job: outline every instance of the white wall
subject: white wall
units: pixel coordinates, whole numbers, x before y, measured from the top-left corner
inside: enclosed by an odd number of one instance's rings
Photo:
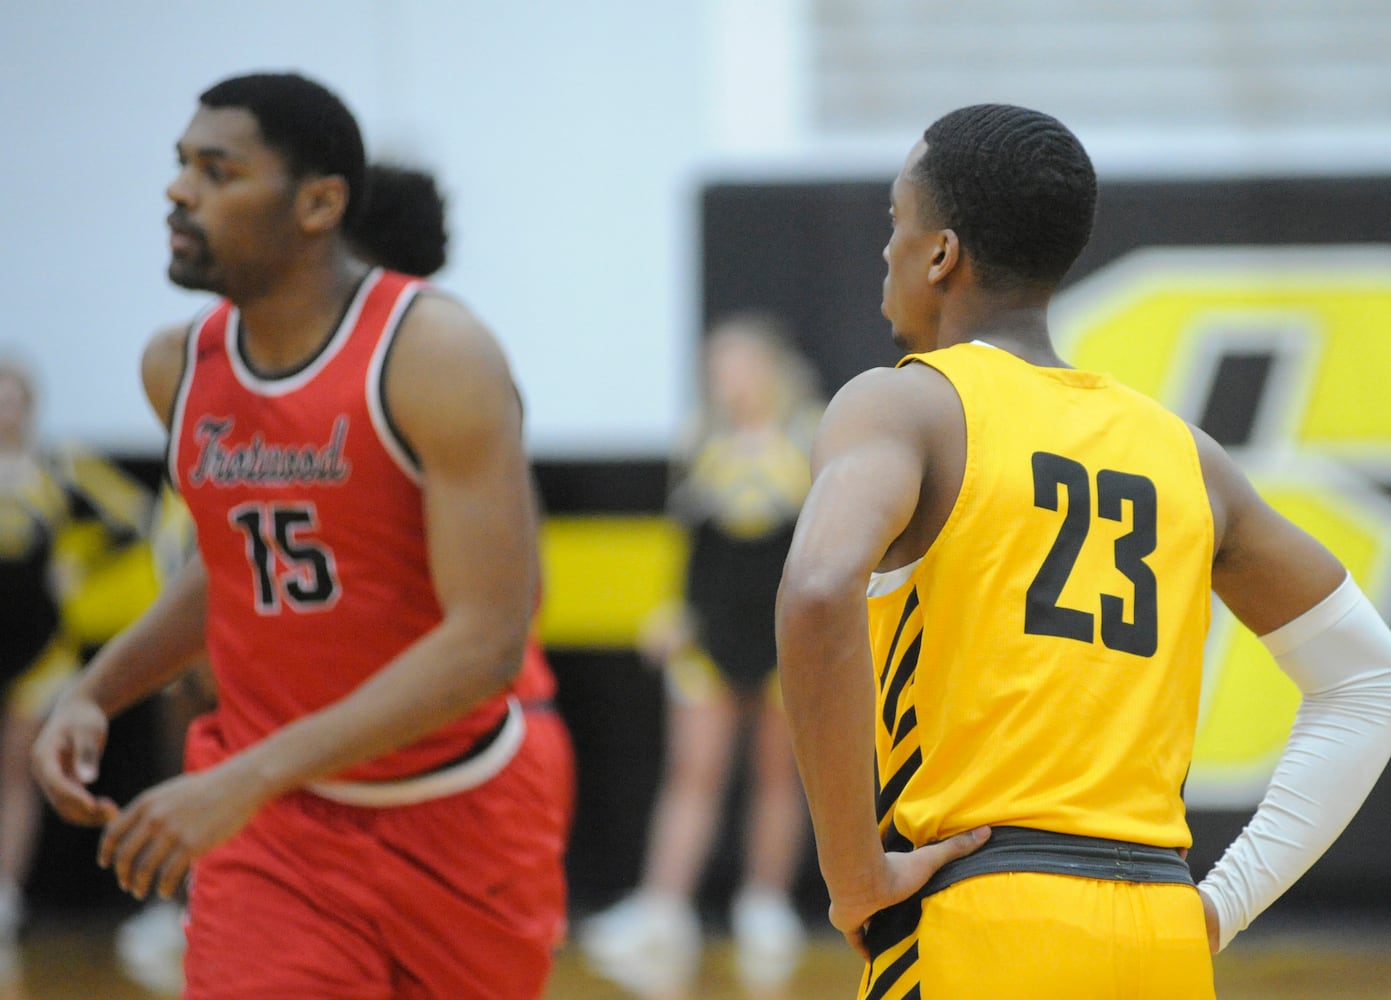
[[[656,453],[664,450],[688,397],[686,368],[697,320],[693,247],[694,164],[704,153],[712,127],[704,111],[711,4],[650,4],[640,0],[528,1],[246,0],[239,4],[47,1],[6,7],[0,42],[0,118],[7,141],[0,165],[0,301],[5,304],[0,353],[18,353],[39,368],[45,394],[42,430],[48,438],[74,435],[115,448],[157,449],[162,436],[140,393],[137,369],[140,347],[154,327],[189,316],[204,299],[167,283],[164,186],[173,174],[173,147],[203,88],[230,74],[257,69],[297,68],[336,89],[360,116],[372,155],[393,154],[436,169],[450,197],[454,252],[440,283],[469,302],[503,338],[527,398],[532,446],[537,453]]]
[[[828,81],[826,50],[845,31],[844,14],[881,11],[871,0],[252,0],[226,5],[204,0],[0,0],[0,304],[0,353],[20,353],[38,366],[47,390],[42,430],[120,449],[157,449],[162,439],[137,387],[139,349],[152,328],[189,316],[203,299],[167,284],[164,186],[172,174],[173,147],[202,89],[225,76],[256,69],[298,69],[334,87],[360,116],[372,155],[403,158],[435,169],[451,199],[452,261],[438,282],[471,304],[504,340],[527,400],[531,449],[540,456],[664,453],[690,397],[699,289],[696,198],[701,179],[891,177],[927,120],[946,109],[936,87],[903,86],[915,95],[891,121],[865,114],[862,129],[829,126],[816,111]],[[1332,116],[1325,130],[1282,127],[1302,105],[1300,93],[1268,95],[1262,111],[1214,131],[1164,132],[1156,115],[1137,112],[1117,128],[1088,120],[1089,96],[1069,106],[1067,67],[1020,88],[1075,126],[1105,175],[1391,170],[1391,139],[1372,108],[1355,122]],[[889,32],[910,61],[970,85],[952,100],[993,99],[1001,81],[935,40],[941,14],[923,1],[881,9],[917,18],[920,40]],[[1263,25],[1264,12],[1239,0],[1225,0],[1226,20]],[[1348,0],[1376,29],[1391,31],[1374,0]],[[1186,32],[1212,33],[1199,6],[1187,11]],[[1314,0],[1288,0],[1272,17],[1292,19]],[[1124,0],[1127,16],[1150,9],[1144,0]],[[1040,10],[1071,9],[1069,0],[1046,0]],[[1012,44],[1032,46],[1033,32],[1022,30]],[[1325,43],[1312,36],[1306,46],[1316,56]],[[1370,72],[1391,74],[1384,59]]]

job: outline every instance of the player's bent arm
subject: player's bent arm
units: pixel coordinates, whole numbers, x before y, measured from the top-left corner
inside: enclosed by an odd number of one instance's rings
[[[918,405],[904,396],[912,381],[902,370],[879,369],[858,376],[837,393],[821,422],[813,449],[811,490],[800,514],[784,570],[777,603],[776,630],[781,683],[796,754],[813,821],[821,869],[833,900],[852,899],[868,888],[883,860],[874,800],[873,773],[874,670],[867,638],[866,585],[887,550],[908,525],[918,502],[924,470],[924,450],[919,431],[907,424]]]
[[[72,822],[95,823],[104,821],[107,811],[84,787],[94,779],[106,739],[108,719],[165,686],[185,669],[203,650],[207,582],[200,559],[194,559],[134,623],[104,646],[59,700],[30,752],[35,779],[57,812]],[[186,326],[162,329],[151,339],[142,358],[142,375],[152,407],[167,426],[182,368]]]
[[[1198,440],[1218,531],[1213,571],[1214,589],[1238,618],[1256,633],[1304,695],[1292,731],[1264,797],[1253,818],[1199,886],[1218,917],[1217,948],[1221,948],[1294,883],[1325,852],[1357,812],[1391,758],[1391,631],[1335,557],[1314,539],[1270,508],[1221,449],[1200,434]]]
[[[495,340],[460,304],[431,295],[417,301],[403,323],[386,374],[385,395],[395,422],[418,456],[423,469],[427,543],[436,592],[443,611],[443,621],[343,699],[274,733],[240,755],[267,798],[411,743],[465,713],[507,685],[519,670],[535,593],[536,531],[529,470],[523,448],[520,405],[505,358]]]

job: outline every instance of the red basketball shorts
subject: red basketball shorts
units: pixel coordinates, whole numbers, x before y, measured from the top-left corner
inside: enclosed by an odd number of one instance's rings
[[[268,802],[241,833],[199,860],[194,867],[189,911],[186,1000],[521,1000],[540,997],[565,928],[564,852],[573,790],[573,760],[566,730],[559,719],[542,718],[531,726],[516,755],[498,775],[468,791],[412,805],[378,808],[343,805],[304,791]],[[222,757],[215,717],[203,717],[189,731],[187,756],[190,769],[209,766]]]

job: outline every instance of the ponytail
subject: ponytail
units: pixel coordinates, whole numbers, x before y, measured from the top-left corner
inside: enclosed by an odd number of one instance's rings
[[[358,255],[368,262],[418,277],[426,277],[439,271],[446,263],[447,241],[444,200],[432,175],[425,171],[399,166],[373,164],[368,167],[367,200],[347,235]]]

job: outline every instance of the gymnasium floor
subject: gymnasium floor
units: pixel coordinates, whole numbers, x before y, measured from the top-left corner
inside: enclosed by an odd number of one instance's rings
[[[1282,920],[1267,928],[1253,928],[1216,961],[1216,979],[1220,1000],[1391,1000],[1391,916],[1323,916],[1316,919]],[[0,1000],[162,1000],[169,995],[148,992],[126,979],[115,964],[111,946],[115,916],[100,915],[49,917],[37,921],[23,937],[17,980],[0,987]],[[709,950],[699,982],[684,1000],[848,1000],[853,997],[858,963],[839,939],[819,934],[793,982],[782,992],[755,997],[741,990],[733,976],[731,955],[725,942],[715,942]],[[577,954],[570,950],[562,956],[546,1000],[624,1000],[629,995],[589,974]]]

